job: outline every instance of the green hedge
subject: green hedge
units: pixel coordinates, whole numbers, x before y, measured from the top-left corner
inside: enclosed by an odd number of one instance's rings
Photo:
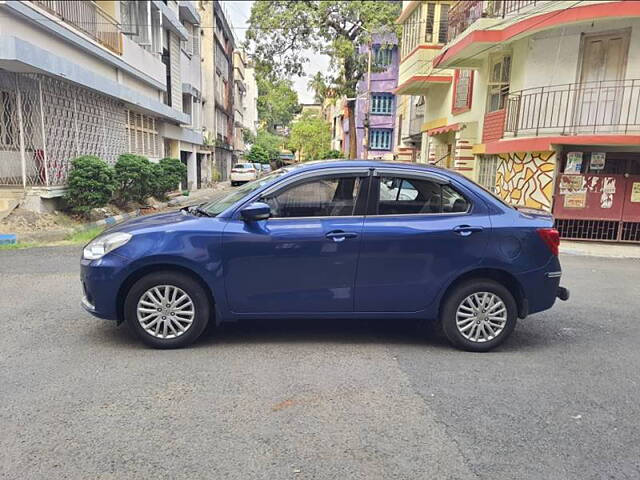
[[[166,199],[167,193],[177,189],[186,172],[186,167],[180,160],[173,158],[164,158],[158,163],[152,163],[146,157],[132,154],[122,154],[118,159],[117,163],[112,167],[96,156],[83,156],[72,160],[72,168],[69,175],[69,187],[65,199],[70,210],[75,213],[86,215],[91,209],[102,207],[111,201],[120,206],[124,206],[130,202],[144,203],[148,197],[153,196],[159,199]]]
[[[147,198],[153,195],[156,189],[157,181],[156,177],[157,171],[154,166],[146,157],[133,154],[124,154],[119,156],[118,160],[115,165],[115,175],[116,187],[114,195],[114,200],[116,204],[123,206],[132,201],[140,203],[144,203]]]
[[[99,158],[95,156],[81,156],[71,161],[72,168],[69,174],[68,185],[68,190],[65,199],[70,210],[75,213],[86,215],[91,209],[105,206],[111,200],[115,187],[115,175],[114,168],[107,164]]]

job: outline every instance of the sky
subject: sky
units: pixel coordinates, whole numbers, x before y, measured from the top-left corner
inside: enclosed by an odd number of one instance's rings
[[[309,62],[305,64],[305,77],[293,77],[294,89],[297,91],[300,103],[313,103],[313,92],[307,88],[307,84],[309,80],[316,72],[321,71],[326,74],[329,64],[329,60],[327,56],[322,55],[311,52],[306,52]],[[244,37],[248,24],[248,20],[250,15],[251,7],[254,1],[222,1],[223,9],[226,11],[227,17],[233,26],[235,38],[238,43],[244,41]]]

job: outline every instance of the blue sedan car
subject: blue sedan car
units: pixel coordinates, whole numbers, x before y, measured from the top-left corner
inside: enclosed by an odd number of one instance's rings
[[[557,298],[568,299],[568,290],[559,286],[561,273],[558,257],[559,236],[547,212],[512,208],[468,179],[447,170],[423,165],[364,161],[330,161],[280,169],[202,206],[185,208],[180,211],[135,219],[101,234],[84,248],[81,275],[84,290],[83,307],[96,316],[128,323],[144,343],[159,348],[183,347],[197,340],[209,322],[235,321],[246,318],[358,318],[411,319],[439,322],[451,344],[470,351],[487,351],[503,342],[515,328],[517,319],[551,308]]]

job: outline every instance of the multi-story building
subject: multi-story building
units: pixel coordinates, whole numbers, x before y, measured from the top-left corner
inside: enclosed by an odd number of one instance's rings
[[[357,158],[379,159],[390,160],[394,159],[396,122],[396,99],[393,92],[397,86],[399,57],[396,37],[392,34],[374,35],[372,44],[360,46],[360,52],[366,54],[371,50],[371,73],[366,75],[358,82],[355,115]],[[347,115],[342,115],[342,131],[344,138],[342,145],[343,152],[348,155],[349,143],[349,120]]]
[[[625,1],[580,1],[572,2],[521,0],[514,1],[406,2],[399,21],[406,26],[398,94],[424,96],[424,113],[420,129],[420,160],[443,164],[476,180],[512,204],[544,209],[553,213],[562,236],[566,238],[601,240],[640,241],[640,61],[640,3]]]
[[[29,209],[52,209],[64,193],[71,160],[80,155],[96,155],[113,164],[121,153],[138,153],[156,161],[165,156],[180,157],[189,169],[182,188],[198,188],[211,179],[215,138],[220,134],[220,147],[230,154],[233,99],[231,94],[233,38],[218,2],[159,0],[104,0],[100,1],[35,0],[0,3],[0,199],[18,198]],[[216,49],[205,50],[205,39],[214,38],[212,30],[199,27],[207,10],[216,18]],[[214,91],[219,93],[219,108],[206,116],[205,101],[216,106]],[[214,69],[216,52],[221,69]],[[224,150],[219,156],[224,163]],[[212,93],[205,97],[207,87]],[[220,109],[220,119],[214,114]]]
[[[248,131],[255,135],[257,131],[257,86],[254,74],[254,70],[249,66],[246,53],[242,50],[235,50],[234,55],[234,139],[233,141],[234,162],[240,160],[246,151],[247,147],[244,142],[244,131]]]
[[[219,1],[201,1],[202,8],[201,13],[203,24],[209,26],[207,34],[203,38],[203,55],[202,59],[203,79],[203,113],[206,118],[211,119],[213,127],[206,132],[206,141],[215,148],[215,177],[224,180],[228,179],[233,160],[234,134],[234,68],[233,53],[235,49],[235,42],[232,30]]]
[[[245,126],[251,133],[256,134],[259,126],[257,101],[258,99],[258,90],[254,67],[250,62],[245,68],[245,84],[246,88],[245,101],[244,122]]]

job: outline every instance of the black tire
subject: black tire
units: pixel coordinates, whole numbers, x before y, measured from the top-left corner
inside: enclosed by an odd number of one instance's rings
[[[130,289],[125,300],[124,309],[125,320],[132,331],[146,344],[155,348],[166,349],[181,348],[189,345],[199,338],[207,326],[210,317],[211,307],[209,296],[201,284],[188,275],[172,271],[159,271],[147,275],[138,280]],[[185,292],[193,302],[194,310],[194,317],[190,325],[185,332],[174,338],[159,338],[146,331],[138,320],[137,311],[138,302],[145,292],[154,287],[166,285],[177,287]]]
[[[456,347],[464,350],[476,352],[486,352],[496,347],[506,340],[514,330],[517,320],[517,304],[509,290],[498,282],[488,279],[473,279],[456,286],[448,295],[443,304],[440,318],[443,331],[450,343]],[[456,319],[458,308],[466,298],[475,293],[488,292],[498,296],[506,308],[506,322],[502,330],[494,337],[482,342],[467,339],[458,327]]]
[[[235,181],[231,181],[230,183],[232,187],[235,186],[236,186],[236,182]]]

